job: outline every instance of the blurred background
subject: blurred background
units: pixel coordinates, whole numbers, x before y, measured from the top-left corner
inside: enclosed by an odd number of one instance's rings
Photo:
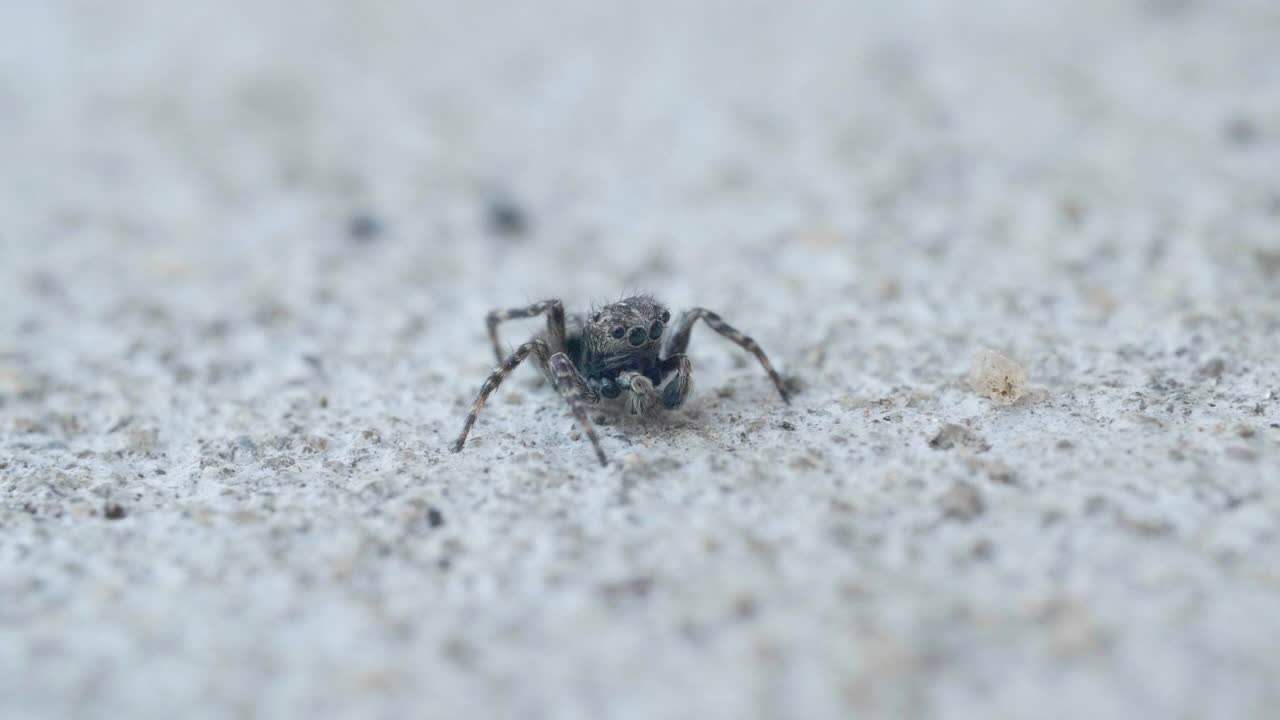
[[[0,713],[11,717],[106,716],[460,715],[483,700],[495,713],[532,717],[1110,716],[1263,717],[1280,699],[1277,449],[1280,249],[1280,6],[1270,0],[1085,0],[1069,3],[983,2],[445,2],[22,0],[6,5],[0,35]],[[484,312],[557,296],[572,309],[646,289],[678,307],[707,306],[755,337],[802,390],[795,407],[780,408],[761,372],[706,329],[694,334],[695,401],[657,424],[605,419],[605,446],[619,461],[601,472],[562,410],[524,369],[483,414],[465,454],[444,452],[490,364]],[[1031,378],[1026,400],[996,408],[962,382],[974,352],[989,346],[1016,358]],[[538,325],[512,323],[503,333],[514,344]]]

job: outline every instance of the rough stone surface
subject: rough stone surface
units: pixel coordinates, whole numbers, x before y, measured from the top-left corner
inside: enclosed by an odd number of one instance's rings
[[[1068,3],[646,3],[627,14],[598,2],[46,2],[9,4],[0,35],[0,717],[52,717],[791,717],[1275,718],[1280,686],[1280,18],[1273,0],[1086,0]],[[464,454],[446,450],[492,361],[482,325],[485,311],[557,295],[576,308],[632,288],[715,310],[759,340],[798,392],[785,408],[753,361],[703,328],[694,333],[695,394],[685,410],[643,423],[598,410],[612,465],[601,469],[556,398],[523,368],[486,409]],[[968,387],[969,360],[983,347],[1000,348],[1024,366],[1034,387],[1013,405],[997,406]],[[504,326],[509,343],[538,323]]]

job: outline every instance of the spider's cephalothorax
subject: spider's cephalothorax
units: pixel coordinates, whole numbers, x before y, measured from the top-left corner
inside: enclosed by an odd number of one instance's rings
[[[756,342],[722,321],[717,314],[701,308],[692,308],[671,325],[671,314],[663,304],[643,294],[595,309],[585,316],[566,316],[560,300],[550,300],[511,310],[490,312],[487,319],[488,331],[499,366],[483,384],[452,450],[460,451],[487,398],[518,365],[532,353],[547,376],[568,403],[579,425],[590,439],[602,464],[608,462],[583,405],[624,396],[627,409],[630,414],[643,415],[660,406],[673,410],[683,405],[691,390],[691,363],[685,354],[694,322],[700,319],[718,333],[755,355],[786,402],[790,402],[783,382]],[[547,314],[547,329],[509,354],[503,352],[496,329],[503,320],[536,316]]]
[[[617,398],[622,391],[617,381],[623,372],[637,373],[657,385],[662,381],[660,350],[666,327],[671,318],[669,311],[661,304],[648,297],[638,296],[592,311],[586,318],[579,332],[571,334],[566,349],[571,360],[586,379],[597,387],[606,398]]]

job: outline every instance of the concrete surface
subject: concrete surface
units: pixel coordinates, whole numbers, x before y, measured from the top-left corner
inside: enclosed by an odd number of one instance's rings
[[[1272,1],[1161,0],[1054,3],[648,3],[629,14],[608,3],[64,2],[9,5],[0,34],[0,717],[389,717],[742,718],[915,717],[1266,718],[1280,701],[1280,8]],[[756,337],[802,392],[783,408],[757,366],[703,328],[694,334],[695,397],[685,410],[645,424],[604,414],[612,466],[600,469],[559,402],[524,369],[485,411],[463,455],[446,450],[491,362],[481,321],[486,310],[555,295],[577,307],[642,287],[679,306],[706,305]],[[1024,394],[1008,407],[979,395],[967,380],[974,357],[989,347],[1026,370]]]

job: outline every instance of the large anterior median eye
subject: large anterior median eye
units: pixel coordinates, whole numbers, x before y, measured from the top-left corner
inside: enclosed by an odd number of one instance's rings
[[[615,339],[622,339],[626,333],[626,329],[621,326],[617,326],[612,329],[611,334]]]
[[[628,341],[632,346],[639,347],[646,342],[646,333],[644,327],[633,327],[629,334]]]
[[[649,336],[650,338],[656,340],[661,336],[664,328],[664,323],[660,320],[656,320],[650,325]]]

